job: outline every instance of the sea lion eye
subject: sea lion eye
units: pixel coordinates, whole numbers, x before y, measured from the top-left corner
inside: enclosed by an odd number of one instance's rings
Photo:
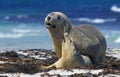
[[[58,16],[57,19],[60,20],[60,16]]]

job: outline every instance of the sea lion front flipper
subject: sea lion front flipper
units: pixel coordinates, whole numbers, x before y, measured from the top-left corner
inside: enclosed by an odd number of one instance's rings
[[[64,40],[62,44],[62,53],[63,63],[64,66],[64,63],[66,68],[71,68],[80,67],[84,65],[84,62],[82,57],[80,53],[76,48],[74,44],[74,43],[69,36],[69,35],[66,31],[64,34]]]
[[[66,55],[71,57],[69,57],[71,60],[72,61],[73,59],[76,66],[78,65],[83,66],[81,65],[86,66],[93,66],[91,59],[87,56],[86,55],[82,55],[78,49],[76,48],[74,43],[69,36],[70,35],[66,32],[65,34],[64,32],[64,40],[65,38],[64,46],[62,52],[64,52],[65,53],[69,55]]]
[[[64,34],[64,41],[62,45],[63,45],[62,50],[62,52],[67,51],[71,52],[69,51],[75,51],[76,50],[75,46],[73,42],[69,37],[69,35],[66,31]]]

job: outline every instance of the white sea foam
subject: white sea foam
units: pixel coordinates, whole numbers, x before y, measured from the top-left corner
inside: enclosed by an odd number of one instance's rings
[[[42,30],[36,30],[24,29],[13,29],[12,31],[16,33],[38,33],[44,31]]]
[[[115,43],[113,44],[117,43],[120,43],[120,31],[118,30],[102,30],[103,33],[106,39],[109,43]]]
[[[96,19],[86,18],[84,17],[82,18],[73,19],[73,20],[78,21],[86,22],[99,24],[102,23],[109,22],[113,22],[117,20],[114,18],[107,19],[95,18]]]
[[[114,12],[120,12],[120,7],[119,7],[115,5],[113,5],[110,10]]]
[[[118,37],[115,41],[115,43],[120,43],[120,37]]]
[[[40,36],[42,31],[42,33],[47,32],[47,30],[42,30],[41,29],[39,30],[40,29],[36,30],[32,29],[34,30],[30,29],[16,29],[18,28],[10,30],[13,31],[11,33],[7,33],[1,32],[0,34],[0,38],[20,38],[26,36]]]
[[[10,18],[10,16],[5,16],[4,18],[5,20],[9,20]]]
[[[44,31],[46,30],[39,30],[41,29],[37,30],[25,29],[13,29],[12,32],[17,33],[39,33]]]
[[[0,36],[0,38],[20,38],[26,36],[39,36],[41,32],[45,33],[43,32],[47,30],[38,30],[24,29],[12,29],[12,31],[11,29],[12,33],[2,33],[1,31]]]
[[[0,38],[20,38],[24,36],[24,34],[14,34],[10,33],[12,34],[6,33],[0,33]]]
[[[25,29],[27,30],[19,29],[14,29],[11,31],[21,33],[29,33],[31,31],[29,30]]]
[[[0,38],[21,38],[27,36],[39,36],[41,34],[35,33],[0,33]]]

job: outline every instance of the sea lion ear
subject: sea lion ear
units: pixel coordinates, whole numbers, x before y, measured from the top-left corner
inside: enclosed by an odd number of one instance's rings
[[[64,32],[68,32],[69,34],[69,29],[70,23],[69,25],[68,21],[64,20],[62,25],[64,30]]]

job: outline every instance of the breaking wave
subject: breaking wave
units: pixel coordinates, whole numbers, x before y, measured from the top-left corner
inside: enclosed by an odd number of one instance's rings
[[[115,41],[115,43],[120,43],[120,37],[118,37]]]
[[[13,29],[12,31],[16,33],[38,33],[44,31],[42,30],[36,30],[24,29]]]
[[[116,12],[120,12],[120,7],[119,7],[115,5],[114,4],[111,8],[111,11]]]
[[[17,38],[15,39],[19,38],[22,38],[28,36],[39,36],[41,34],[35,33],[0,33],[0,37],[1,39],[6,38],[12,39],[13,38]]]
[[[113,22],[117,20],[115,18],[107,19],[95,18],[97,19],[85,18],[78,18],[76,19],[72,19],[75,21],[87,22],[91,23],[102,24],[100,23]]]
[[[0,38],[20,38],[24,36],[24,34],[16,34],[10,33],[12,34],[8,33],[0,33]]]
[[[103,33],[108,43],[112,43],[116,44],[120,43],[120,31],[118,30],[102,30]]]
[[[5,16],[4,18],[5,20],[9,20],[10,18],[10,16]]]
[[[11,33],[2,33],[1,31],[0,36],[0,38],[21,38],[27,36],[40,36],[42,31],[44,34],[44,30],[37,30],[23,29],[13,29]]]

